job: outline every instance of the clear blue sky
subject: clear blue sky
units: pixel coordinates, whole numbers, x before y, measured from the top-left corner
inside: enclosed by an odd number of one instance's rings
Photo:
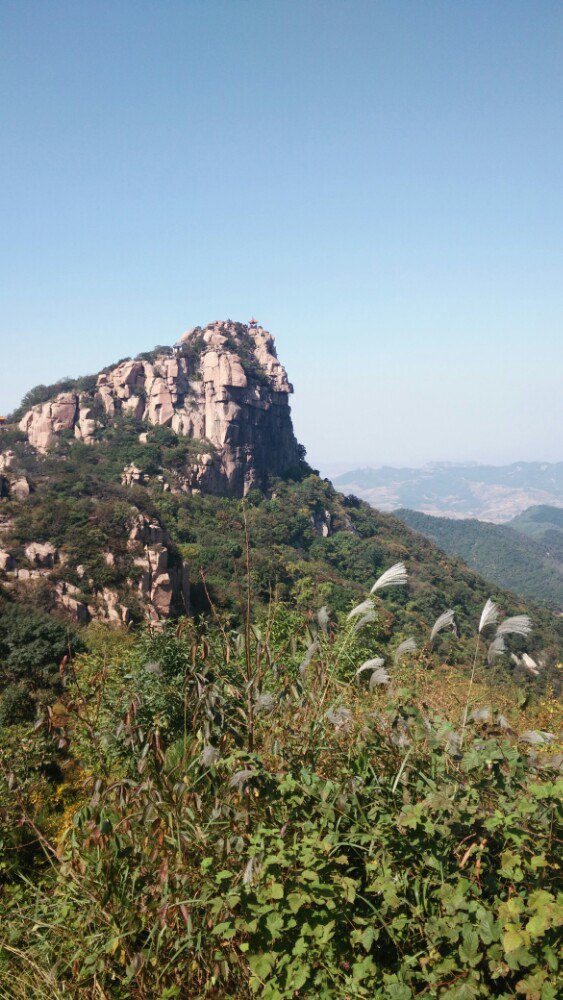
[[[185,328],[219,318],[247,319],[252,313],[273,332],[296,389],[293,406],[297,432],[314,462],[329,470],[363,464],[420,464],[428,460],[561,460],[563,337],[563,5],[557,0],[446,0],[388,0],[212,0],[2,1],[0,5],[1,201],[0,412],[9,411],[31,385],[94,371],[119,358],[174,341]]]

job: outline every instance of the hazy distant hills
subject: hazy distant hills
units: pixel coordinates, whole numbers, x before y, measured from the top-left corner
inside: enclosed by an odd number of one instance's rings
[[[563,463],[520,462],[505,466],[470,464],[435,463],[419,468],[395,468],[389,467],[356,469],[338,476],[333,480],[336,486],[345,492],[355,494],[382,511],[410,508],[432,515],[444,515],[450,518],[475,518],[496,523],[506,522],[532,506],[563,507]]]
[[[563,509],[540,506],[526,510],[507,525],[498,525],[473,519],[459,520],[443,517],[434,517],[417,511],[401,509],[396,513],[406,525],[422,534],[450,555],[456,555],[492,582],[510,589],[524,598],[546,601],[559,610],[563,609]]]

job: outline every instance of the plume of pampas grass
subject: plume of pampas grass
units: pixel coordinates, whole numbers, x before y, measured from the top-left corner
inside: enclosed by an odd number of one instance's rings
[[[314,655],[319,647],[317,640],[313,640],[307,648],[305,656],[299,667],[299,672],[302,678],[305,678],[306,671]]]
[[[469,717],[470,720],[479,723],[486,723],[491,722],[492,718],[492,709],[489,707],[485,707],[480,709],[477,709],[470,714]]]
[[[525,653],[520,656],[512,653],[510,657],[511,662],[517,667],[522,668],[533,676],[538,677],[541,669],[541,664],[534,661],[532,657]]]
[[[355,676],[357,677],[362,673],[367,670],[375,670],[383,666],[384,662],[384,658],[380,657],[376,657],[366,661],[356,670]]]
[[[241,792],[243,788],[256,773],[250,769],[241,769],[234,774],[229,781],[229,787],[234,788],[238,791]]]
[[[487,661],[489,665],[491,665],[495,657],[503,654],[506,650],[506,645],[503,636],[497,634],[489,646],[487,656]]]
[[[388,684],[390,680],[390,676],[384,667],[379,667],[372,672],[369,683],[369,686],[371,690],[378,686]]]
[[[496,624],[498,620],[499,610],[495,603],[489,598],[484,607],[481,615],[478,632],[482,633],[484,629],[493,624]]]
[[[255,700],[255,708],[257,712],[271,712],[275,706],[275,699],[271,693],[262,693],[257,696]]]
[[[509,634],[516,634],[522,636],[527,636],[532,630],[532,622],[528,615],[517,615],[505,619],[497,628],[497,636],[501,636]]]
[[[319,610],[317,614],[317,620],[320,628],[324,635],[328,635],[329,614],[328,610],[326,606],[322,606]]]
[[[408,576],[406,568],[403,562],[399,562],[386,571],[379,577],[371,588],[370,593],[372,594],[384,587],[393,586],[401,586],[407,583]]]
[[[555,740],[555,735],[546,731],[540,731],[530,730],[522,733],[518,739],[531,745],[543,745],[551,743]]]
[[[376,612],[372,609],[365,614],[357,620],[354,624],[352,631],[354,633],[356,633],[367,624],[368,624],[376,620]]]
[[[494,602],[489,597],[485,604],[481,616],[476,641],[475,651],[467,693],[465,707],[463,712],[460,736],[460,750],[462,749],[464,740],[465,732],[468,716],[471,694],[474,682],[478,654],[481,637],[481,633],[490,626],[497,623],[498,620],[499,610]]]
[[[430,635],[430,642],[432,642],[439,633],[446,628],[451,627],[455,633],[457,632],[455,620],[455,613],[453,609],[449,609],[438,617],[433,626]]]
[[[406,654],[414,651],[417,649],[417,645],[413,637],[409,637],[398,646],[394,653],[394,662],[396,666]]]
[[[248,861],[243,874],[243,883],[246,885],[252,885],[256,879],[262,867],[262,863],[260,858],[256,856],[252,856]]]
[[[353,724],[353,715],[350,709],[342,705],[334,709],[329,709],[324,717],[338,730],[349,730]]]
[[[352,618],[370,611],[374,609],[374,604],[372,600],[368,598],[353,608],[347,616],[347,621],[351,620]]]
[[[204,747],[200,755],[200,764],[204,767],[208,768],[217,763],[221,755],[218,749],[209,743],[207,743]]]
[[[521,659],[521,664],[525,670],[529,672],[533,676],[539,676],[540,670],[541,669],[540,664],[536,663],[531,656],[530,657],[527,653],[523,653]]]

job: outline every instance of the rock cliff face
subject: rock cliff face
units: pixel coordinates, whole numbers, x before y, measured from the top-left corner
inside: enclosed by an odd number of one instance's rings
[[[179,435],[203,443],[198,458],[185,470],[187,488],[235,496],[245,495],[251,488],[263,486],[269,474],[280,475],[298,467],[301,453],[293,432],[288,401],[292,388],[278,359],[272,336],[261,327],[225,321],[195,328],[185,333],[175,347],[144,358],[125,361],[98,376],[95,390],[90,395],[66,390],[47,402],[32,407],[20,421],[20,428],[39,452],[45,452],[54,446],[64,431],[87,444],[94,444],[102,428],[123,415],[129,415],[147,424],[168,426]]]
[[[157,619],[188,611],[190,603],[189,571],[180,549],[156,518],[160,491],[175,494],[198,492],[237,497],[267,486],[268,478],[299,470],[302,452],[294,436],[288,400],[292,390],[270,334],[253,322],[249,326],[228,321],[190,329],[173,348],[161,348],[109,368],[93,378],[59,384],[49,398],[29,408],[18,424],[29,444],[20,441],[12,426],[0,454],[0,498],[8,515],[0,529],[0,585],[18,601],[39,590],[43,601],[83,622],[98,619],[127,623],[142,617]],[[41,457],[56,449],[62,459],[77,440],[92,448],[92,462],[78,455],[78,465],[94,477],[100,462],[109,478],[101,478],[98,489],[81,496],[79,538],[73,536],[74,512],[66,511],[64,501],[53,515],[58,524],[50,526],[49,517],[35,519],[35,511],[48,501],[50,479],[57,476],[59,463],[43,463]],[[156,432],[156,427],[168,428],[173,434]],[[163,458],[166,450],[175,457],[168,462]]]

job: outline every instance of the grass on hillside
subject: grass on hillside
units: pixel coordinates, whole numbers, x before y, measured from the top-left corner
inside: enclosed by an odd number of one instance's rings
[[[0,797],[0,840],[3,844],[0,945],[0,996],[14,998],[252,998],[411,998],[525,997],[555,1000],[559,985],[558,933],[563,911],[557,896],[561,787],[555,734],[561,715],[550,693],[540,699],[525,681],[517,685],[485,660],[496,625],[490,606],[482,618],[475,666],[444,666],[428,645],[383,663],[374,640],[386,597],[380,588],[346,616],[323,609],[305,616],[273,599],[267,612],[254,614],[250,588],[242,628],[236,630],[218,613],[205,621],[146,628],[136,635],[90,628],[87,651],[62,662],[62,693],[41,724],[3,736]],[[50,790],[43,769],[47,762],[60,771]]]

